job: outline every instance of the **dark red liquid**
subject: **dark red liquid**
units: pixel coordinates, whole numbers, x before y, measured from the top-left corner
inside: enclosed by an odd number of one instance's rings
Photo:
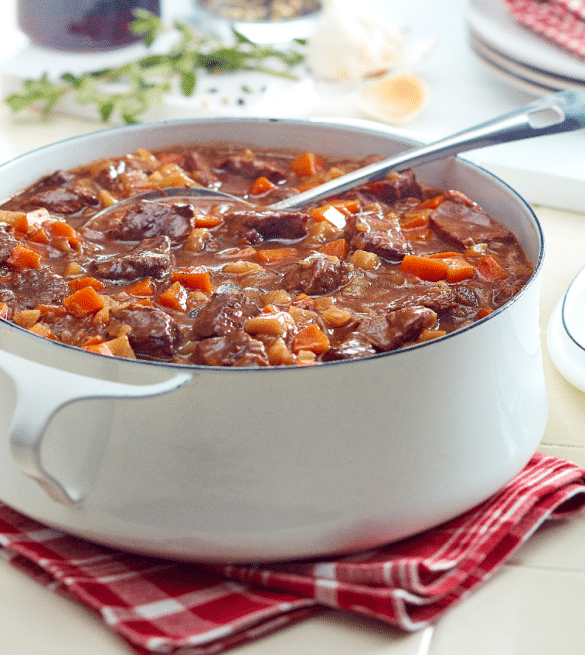
[[[129,28],[134,17],[132,11],[137,8],[146,9],[158,15],[160,10],[160,0],[18,0],[18,19],[21,30],[37,45],[58,50],[73,51],[95,51],[116,49],[141,40]]]

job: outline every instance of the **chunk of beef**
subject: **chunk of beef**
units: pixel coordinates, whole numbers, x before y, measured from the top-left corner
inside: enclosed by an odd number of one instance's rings
[[[99,199],[97,191],[77,183],[76,176],[68,172],[59,170],[44,178],[32,188],[14,197],[3,206],[7,209],[29,211],[43,207],[52,212],[63,214],[72,214],[88,206],[98,205]]]
[[[125,241],[137,241],[161,235],[167,236],[174,240],[186,238],[193,228],[194,224],[195,212],[193,205],[181,202],[175,203],[139,201],[126,212],[121,221],[112,228],[112,236],[117,239]]]
[[[412,248],[406,239],[397,220],[379,218],[375,213],[364,212],[359,214],[352,214],[347,219],[344,231],[345,237],[349,244],[351,249],[365,250],[374,253],[388,261],[397,263],[401,261],[406,254],[412,254]]]
[[[480,302],[478,297],[474,289],[462,284],[463,285],[454,285],[451,287],[453,291],[455,301],[459,304],[471,307],[479,307]]]
[[[405,288],[405,295],[388,304],[387,309],[391,311],[405,307],[418,306],[423,306],[428,308],[439,314],[452,309],[457,306],[458,302],[454,292],[452,288],[446,284],[442,283],[438,283],[424,288],[418,288],[414,291]]]
[[[286,273],[281,282],[283,288],[290,292],[300,293],[302,292],[312,296],[330,293],[349,283],[354,269],[351,264],[341,261],[336,257],[332,257],[321,253],[315,253],[300,261]]]
[[[286,179],[286,175],[284,171],[269,163],[259,158],[243,156],[230,156],[221,164],[221,168],[226,171],[252,180],[262,176],[274,183],[282,182]]]
[[[323,356],[323,361],[335,361],[351,359],[358,357],[364,357],[375,354],[377,351],[374,347],[363,335],[358,334],[354,334],[338,344],[331,347]]]
[[[171,243],[167,236],[159,236],[143,240],[127,254],[121,256],[117,255],[98,258],[90,263],[88,267],[88,272],[95,277],[113,280],[132,280],[146,277],[161,278],[170,267],[172,262]]]
[[[259,306],[243,292],[229,293],[219,293],[215,292],[207,303],[199,310],[194,319],[192,327],[193,339],[204,339],[212,337],[224,336],[236,330],[241,330],[248,319],[258,314],[260,310]]]
[[[514,275],[500,281],[498,285],[493,291],[492,298],[494,305],[498,307],[506,303],[513,297],[518,294],[521,289],[525,286],[528,280],[528,276],[524,275]]]
[[[364,319],[358,327],[357,332],[377,350],[383,352],[395,349],[406,343],[416,340],[423,329],[432,327],[437,318],[436,313],[427,307],[414,306],[412,307],[405,307],[390,312],[386,314]]]
[[[75,175],[71,172],[59,169],[43,178],[38,182],[37,187],[43,188],[44,187],[55,187],[75,184]]]
[[[4,264],[11,254],[13,250],[18,244],[18,241],[10,233],[0,230],[0,264]]]
[[[99,201],[97,194],[89,190],[82,187],[71,188],[63,187],[39,192],[29,200],[28,208],[38,208],[43,207],[52,212],[63,214],[72,214],[77,212],[89,205],[97,205]]]
[[[200,153],[196,151],[191,151],[185,156],[184,168],[201,184],[205,186],[212,186],[218,182],[218,177],[213,173],[209,164],[205,157]]]
[[[205,365],[216,366],[258,367],[263,366],[270,366],[264,345],[262,342],[251,337],[243,331],[237,330],[223,336],[205,339],[198,344],[198,354]]]
[[[127,336],[132,347],[136,354],[147,358],[166,359],[172,359],[179,334],[178,329],[172,317],[159,308],[139,305],[132,305],[127,307],[113,308],[110,312],[110,329],[121,324],[129,326],[130,330]]]
[[[26,269],[13,273],[8,281],[4,283],[0,293],[0,300],[12,306],[15,311],[26,309],[33,309],[40,305],[47,305],[59,303],[70,293],[69,287],[61,276],[54,273],[46,267],[38,269]]]
[[[250,243],[273,239],[286,240],[298,240],[307,235],[307,223],[309,216],[301,212],[245,211],[230,212],[224,217],[230,234]]]
[[[391,204],[397,201],[407,198],[422,198],[422,192],[421,188],[416,180],[414,173],[411,168],[399,173],[391,173],[383,179],[368,183],[356,188],[355,191],[344,194],[344,198],[354,193],[374,199],[378,199],[386,203]]]
[[[483,209],[460,192],[450,191],[445,194],[445,198],[436,209],[431,212],[429,219],[432,225],[442,236],[463,247],[468,247],[480,243],[500,242],[509,243],[514,241],[514,235],[507,228],[493,220]]]
[[[96,181],[99,186],[115,194],[119,194],[125,192],[125,187],[123,182],[119,176],[127,169],[124,161],[121,161],[115,165],[111,164],[101,170],[96,177]]]

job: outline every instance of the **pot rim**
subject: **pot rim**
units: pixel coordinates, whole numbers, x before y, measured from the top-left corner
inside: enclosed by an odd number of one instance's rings
[[[453,157],[464,166],[479,171],[516,198],[526,211],[536,229],[539,242],[539,251],[532,274],[522,289],[503,305],[488,315],[471,324],[437,338],[403,348],[352,359],[321,362],[317,367],[311,366],[292,365],[260,367],[227,367],[192,364],[182,364],[144,359],[131,359],[115,357],[107,357],[64,343],[47,339],[0,317],[0,325],[5,325],[27,336],[48,344],[52,347],[59,347],[88,356],[100,358],[100,362],[106,365],[117,365],[122,359],[125,365],[138,366],[152,366],[165,369],[184,371],[205,371],[224,372],[233,375],[253,372],[257,374],[286,370],[304,370],[323,367],[352,365],[388,357],[397,357],[401,354],[443,343],[448,340],[474,329],[494,319],[514,304],[538,278],[543,265],[545,250],[545,244],[542,226],[531,206],[516,190],[498,176],[479,165],[458,155]],[[178,127],[184,125],[228,123],[262,123],[328,127],[366,133],[370,135],[378,133],[382,136],[415,146],[422,145],[421,141],[398,134],[389,128],[368,121],[352,122],[344,122],[339,119],[300,119],[245,117],[205,117],[190,119],[173,119],[126,125],[121,125],[74,136],[44,145],[10,159],[0,165],[0,176],[4,168],[15,164],[20,160],[48,150],[101,135],[119,132],[129,133],[155,130],[159,127]]]

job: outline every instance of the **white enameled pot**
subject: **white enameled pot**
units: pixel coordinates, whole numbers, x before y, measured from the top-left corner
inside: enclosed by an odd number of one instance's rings
[[[462,190],[515,232],[536,269],[528,285],[511,302],[473,326],[424,345],[361,360],[295,368],[237,369],[175,366],[102,357],[44,339],[0,320],[0,499],[17,509],[47,524],[110,546],[159,556],[202,561],[262,561],[349,552],[405,537],[456,516],[493,494],[524,466],[539,444],[545,427],[547,403],[541,357],[538,304],[543,245],[541,228],[527,204],[504,183],[478,167],[456,158],[417,169],[418,178],[435,186]],[[382,128],[284,120],[214,119],[137,125],[111,129],[53,144],[18,158],[0,167],[0,199],[6,198],[57,168],[69,168],[105,156],[192,142],[238,142],[254,148],[298,148],[359,158],[375,152],[387,157],[413,145]]]

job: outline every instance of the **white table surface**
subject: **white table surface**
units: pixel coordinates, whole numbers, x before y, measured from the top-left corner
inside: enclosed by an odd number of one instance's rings
[[[414,69],[429,85],[431,99],[425,110],[403,128],[407,135],[424,140],[433,140],[490,119],[533,100],[535,96],[510,86],[483,67],[468,45],[466,14],[468,0],[451,0],[447,3],[434,0],[360,0],[360,4],[373,14],[380,12],[404,27],[406,44],[431,37],[439,41],[432,55]],[[252,74],[220,79],[215,75],[209,82],[203,77],[194,98],[184,99],[178,94],[169,96],[162,107],[149,114],[148,118],[179,118],[199,116],[240,114],[276,117],[326,117],[365,118],[357,112],[353,98],[356,85],[334,85],[318,82],[303,76],[301,71],[301,80],[289,82]],[[468,153],[467,157],[506,179],[529,201],[579,212],[585,204],[585,132],[548,136],[526,142],[503,144]],[[0,43],[0,72],[5,86],[11,90],[19,88],[23,77],[38,77],[44,72],[56,75],[66,71],[78,72],[110,65],[110,59],[119,60],[120,53],[107,54],[104,59],[88,54],[74,60],[67,56],[26,51],[24,61],[22,49],[28,42],[4,23],[0,27],[8,35]],[[191,0],[168,0],[162,4],[166,16],[192,17]],[[64,111],[87,116],[90,110],[78,106],[68,99],[61,106]],[[251,94],[241,94],[242,82],[253,90]],[[5,5],[14,5],[17,0],[4,0]],[[246,104],[236,105],[242,95]],[[209,87],[218,91],[210,94]]]
[[[306,620],[274,634],[231,650],[242,655],[297,655],[301,653],[324,655],[552,655],[585,652],[585,516],[543,528],[494,578],[443,617],[436,626],[408,636],[380,623],[333,611]],[[56,595],[5,562],[0,560],[0,655],[130,655],[133,651],[81,605]],[[543,226],[547,247],[542,279],[541,320],[543,335],[552,309],[576,273],[585,265],[585,201],[571,212],[552,197],[547,207],[530,197]],[[565,457],[585,467],[585,396],[568,384],[552,367],[543,340],[550,409],[542,450],[553,455]],[[54,116],[44,123],[32,116],[12,117],[4,106],[0,108],[0,160],[5,160],[44,144],[101,128],[90,120],[60,115]],[[436,91],[426,119],[411,129],[430,135],[431,126],[443,126],[434,136],[445,135],[453,124],[469,124],[458,103],[445,101],[464,92],[457,68],[445,69],[443,80],[432,79]],[[470,64],[475,73],[473,93],[489,97],[492,105],[508,108],[530,98],[489,77],[478,65]],[[0,61],[23,44],[14,27],[14,14],[7,13],[0,24]],[[553,175],[557,172],[523,170],[525,187],[537,187],[541,175]],[[521,154],[537,168],[546,169],[545,162],[527,143]],[[517,187],[518,167],[509,180],[504,171],[503,177]],[[412,0],[408,3],[414,13],[425,3]],[[464,29],[454,24],[453,34],[461,39]],[[435,3],[441,12],[447,12],[446,3]],[[556,154],[563,145],[550,143]],[[404,3],[397,1],[397,7],[404,9]]]

